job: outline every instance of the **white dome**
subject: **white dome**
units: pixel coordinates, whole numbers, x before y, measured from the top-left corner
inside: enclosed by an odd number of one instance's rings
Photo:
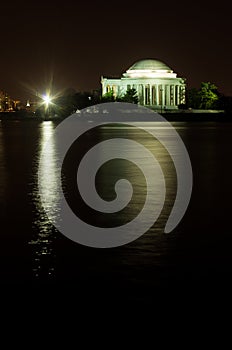
[[[141,60],[133,64],[129,69],[129,71],[134,70],[143,70],[158,71],[162,70],[171,72],[171,69],[164,63],[158,60],[150,59],[144,59],[146,60]]]
[[[144,59],[146,60],[141,60],[133,64],[123,75],[124,77],[131,78],[141,78],[164,77],[168,76],[169,77],[176,77],[176,75],[170,67],[169,67],[164,63],[158,60],[152,59]]]

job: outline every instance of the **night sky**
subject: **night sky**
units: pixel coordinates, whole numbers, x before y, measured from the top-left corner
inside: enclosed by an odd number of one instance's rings
[[[201,81],[210,81],[215,83],[221,92],[227,95],[232,95],[231,77],[232,79],[231,16],[230,5],[228,1],[212,2],[188,2],[182,3],[175,1],[107,1],[92,2],[88,1],[66,1],[60,4],[55,1],[32,1],[25,0],[1,3],[0,22],[1,31],[0,76],[0,90],[6,90],[11,97],[21,99],[23,103],[30,95],[30,91],[37,91],[42,94],[51,81],[55,92],[67,88],[73,88],[79,91],[87,91],[100,88],[100,81],[101,75],[117,76],[122,74],[137,60],[149,58],[159,59],[171,67],[178,75],[186,78],[189,87],[198,87]]]

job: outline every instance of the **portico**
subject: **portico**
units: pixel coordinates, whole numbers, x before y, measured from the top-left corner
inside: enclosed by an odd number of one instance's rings
[[[177,74],[172,71],[166,64],[157,60],[148,59],[146,60],[138,61],[133,65],[123,74],[121,78],[106,78],[102,77],[101,84],[102,82],[102,94],[112,91],[115,96],[119,97],[126,93],[128,88],[132,88],[136,89],[140,105],[151,107],[154,109],[177,109],[179,104],[185,103],[185,79],[177,77]]]

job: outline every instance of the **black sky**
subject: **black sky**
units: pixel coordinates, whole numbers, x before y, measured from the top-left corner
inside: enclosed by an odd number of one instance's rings
[[[223,0],[219,3],[209,2],[194,3],[169,1],[102,1],[98,2],[84,1],[67,1],[60,4],[55,1],[47,1],[43,0],[36,2],[26,0],[1,4],[0,20],[1,36],[0,71],[0,90],[5,90],[13,97],[23,101],[29,97],[29,89],[42,93],[52,78],[55,91],[67,88],[74,88],[79,91],[90,90],[100,88],[100,75],[120,75],[136,61],[140,59],[151,58],[162,60],[181,76],[186,77],[188,86],[197,88],[201,81],[210,81],[215,83],[221,92],[227,95],[232,95],[231,75],[232,69],[231,11],[229,2]]]

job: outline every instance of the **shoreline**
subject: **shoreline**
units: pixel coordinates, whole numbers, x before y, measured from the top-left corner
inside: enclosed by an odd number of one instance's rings
[[[167,112],[158,114],[162,115],[167,121],[174,122],[203,122],[232,122],[232,113],[222,113],[224,112],[216,113],[206,113],[208,112],[200,113],[185,113],[181,111],[180,112],[170,113]],[[18,111],[20,112],[0,112],[0,121],[60,121],[60,122],[66,118],[56,117],[46,118],[35,116],[35,113],[24,112]]]

